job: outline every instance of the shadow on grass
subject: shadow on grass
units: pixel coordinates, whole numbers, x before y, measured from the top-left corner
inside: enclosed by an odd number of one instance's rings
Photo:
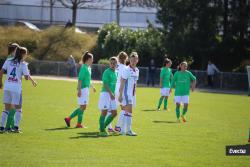
[[[145,109],[143,110],[140,111],[149,112],[156,111],[156,109]]]
[[[99,138],[99,134],[98,136],[99,132],[81,132],[76,134],[80,135],[75,137],[70,137],[70,139],[74,139],[85,138]]]
[[[169,123],[167,124],[178,123],[175,121],[153,121],[153,123]]]
[[[63,127],[58,127],[60,128],[55,128],[45,129],[45,131],[53,131],[66,130],[71,130],[76,128]]]
[[[87,138],[107,138],[105,137],[101,137],[99,136],[99,132],[79,132],[81,133],[76,133],[80,136],[73,137],[69,137],[70,139],[74,139]],[[106,137],[113,137],[118,136],[120,135],[110,135],[108,136]]]

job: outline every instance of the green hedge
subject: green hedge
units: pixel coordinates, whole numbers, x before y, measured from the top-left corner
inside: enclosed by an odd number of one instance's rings
[[[98,58],[103,59],[108,58],[112,56],[116,56],[120,51],[124,51],[129,54],[133,51],[138,52],[140,60],[140,65],[147,66],[151,58],[155,59],[156,63],[161,63],[166,51],[162,41],[163,39],[163,33],[149,24],[149,27],[145,30],[141,30],[139,29],[134,31],[128,28],[120,28],[117,24],[113,23],[111,24],[107,24],[102,27],[98,32],[97,45],[96,51],[98,55],[103,55]]]
[[[40,32],[36,32],[23,27],[0,27],[0,43],[1,57],[7,57],[7,46],[9,42],[15,42],[19,44],[28,48],[30,54],[30,58],[34,59],[45,60],[53,60],[62,61],[67,60],[69,55],[73,55],[77,61],[81,58],[83,51],[92,50],[96,44],[96,34],[83,34],[75,33],[74,28],[68,29],[61,27],[51,27],[44,30]]]

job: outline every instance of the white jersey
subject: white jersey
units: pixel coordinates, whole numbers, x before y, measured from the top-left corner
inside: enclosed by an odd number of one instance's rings
[[[11,59],[7,59],[4,64],[2,68],[3,70],[7,71],[7,74],[4,86],[4,90],[6,90],[14,92],[21,93],[22,89],[22,75],[29,75],[28,64],[25,62],[17,63],[19,62],[14,61]]]
[[[117,81],[115,91],[117,94],[119,92],[120,86],[121,77],[124,70],[127,66],[123,64],[119,63],[118,64],[116,70],[118,75],[117,76]]]
[[[124,88],[124,96],[135,96],[135,90],[137,82],[139,78],[139,69],[137,68],[133,69],[133,68],[130,67],[132,66],[129,66],[124,69],[122,74],[122,78],[126,80]]]

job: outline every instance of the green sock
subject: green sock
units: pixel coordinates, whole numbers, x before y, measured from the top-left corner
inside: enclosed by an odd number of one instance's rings
[[[79,109],[78,116],[78,122],[77,123],[81,124],[82,123],[83,115],[84,111],[83,111]]]
[[[99,121],[100,131],[103,132],[105,131],[105,122],[104,124],[105,120],[105,116],[101,115],[99,119]]]
[[[81,111],[78,107],[77,109],[73,111],[74,112],[70,115],[70,119],[71,119],[78,115],[78,112]]]
[[[112,114],[110,115],[109,115],[105,121],[105,125],[104,123],[105,127],[105,128],[112,122],[114,118]]]
[[[187,112],[187,108],[183,108],[183,110],[182,115],[185,116]]]
[[[163,97],[160,97],[158,104],[158,109],[160,109],[163,99]]]
[[[164,98],[164,109],[167,109],[168,103],[168,99]]]
[[[176,107],[176,116],[178,120],[180,116],[180,107]]]
[[[15,109],[11,109],[9,112],[6,125],[6,128],[14,128],[14,117],[16,110]]]

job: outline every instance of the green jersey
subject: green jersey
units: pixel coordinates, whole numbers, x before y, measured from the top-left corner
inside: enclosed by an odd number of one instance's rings
[[[13,59],[14,57],[15,56],[11,54],[7,56],[8,61],[9,59]]]
[[[179,71],[175,72],[171,85],[171,87],[174,87],[175,85],[175,96],[180,96],[189,95],[190,93],[190,89],[191,81],[197,80],[196,79],[196,78],[191,72],[186,70],[187,71]]]
[[[170,88],[171,84],[171,80],[173,76],[172,71],[170,68],[164,67],[161,69],[160,76],[161,80],[162,78],[162,88]]]
[[[104,86],[105,83],[109,88],[110,90],[113,94],[115,93],[115,89],[117,80],[117,72],[113,70],[110,68],[109,68],[105,70],[102,76],[103,85],[102,88],[102,92],[107,92],[106,88]]]
[[[78,80],[82,81],[82,83],[81,88],[84,89],[82,88],[90,87],[91,75],[91,69],[88,65],[84,64],[81,66],[80,72],[78,76]]]

